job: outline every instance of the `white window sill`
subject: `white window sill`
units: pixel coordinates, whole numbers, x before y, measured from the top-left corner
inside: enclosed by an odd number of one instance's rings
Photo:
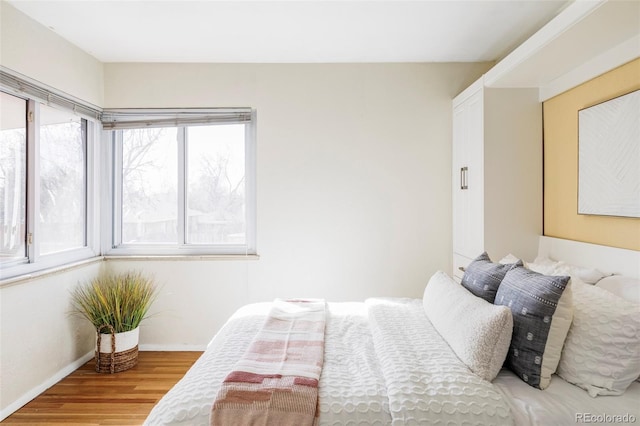
[[[0,280],[0,288],[6,287],[23,283],[24,282],[57,274],[79,268],[89,264],[100,262],[104,260],[103,256],[96,256],[90,258],[58,266],[48,268],[7,278]]]
[[[7,278],[0,280],[0,288],[16,285],[29,281],[69,271],[86,265],[103,261],[207,261],[254,261],[259,260],[260,255],[108,255],[106,256],[97,256],[82,260],[54,267],[44,269]]]
[[[240,255],[233,254],[231,255],[105,255],[104,258],[107,261],[115,260],[122,261],[203,261],[226,261],[259,260],[260,256],[256,254]]]

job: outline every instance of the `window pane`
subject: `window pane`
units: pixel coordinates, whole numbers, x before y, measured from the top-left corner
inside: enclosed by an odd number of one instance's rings
[[[0,249],[0,263],[26,258],[26,116],[27,104],[25,100],[0,92]]]
[[[187,141],[188,156],[187,197],[187,243],[196,244],[245,244],[245,216],[245,126],[241,124],[233,125],[197,126],[188,128]]]
[[[42,104],[40,110],[40,138],[39,142],[40,158],[40,206],[38,238],[40,245],[40,254],[47,254],[85,246],[85,213],[86,209],[85,182],[86,169],[85,162],[86,132],[86,122],[70,112],[57,110]]]
[[[122,130],[122,243],[177,243],[177,128],[152,128],[146,129]]]

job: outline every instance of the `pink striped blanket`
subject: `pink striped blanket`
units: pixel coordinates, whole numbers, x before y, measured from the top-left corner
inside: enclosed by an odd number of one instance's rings
[[[251,343],[246,353],[236,364],[233,371],[226,377],[214,402],[211,415],[211,426],[232,426],[261,425],[294,426],[311,425],[316,422],[318,391],[318,383],[322,369],[324,353],[325,302],[321,300],[276,300],[273,305],[263,326]]]

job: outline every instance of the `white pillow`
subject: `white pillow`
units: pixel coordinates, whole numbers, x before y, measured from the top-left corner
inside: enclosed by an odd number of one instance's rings
[[[556,266],[559,262],[544,256],[539,256],[532,262],[526,263],[525,267],[535,272],[545,275],[554,275],[553,272]]]
[[[607,290],[620,297],[633,303],[640,304],[640,279],[633,278],[619,275],[614,275],[601,279],[596,285],[596,286]]]
[[[606,277],[599,281],[596,285],[597,286],[604,289],[630,302],[640,304],[640,280],[630,277],[619,275],[614,275],[612,276]],[[640,377],[636,380],[640,382]],[[640,305],[638,309],[640,310]]]
[[[513,327],[513,321],[510,309],[504,306],[496,306],[479,297],[474,295],[443,272],[438,271],[431,277],[424,291],[423,302],[426,315],[439,333],[447,342],[461,361],[465,363],[471,371],[485,380],[492,381],[501,369],[509,348]]]
[[[526,262],[525,267],[536,272],[546,275],[561,276],[570,276],[573,278],[577,278],[588,284],[594,284],[607,275],[597,269],[578,266],[561,261],[557,261],[544,256],[538,256],[533,262],[527,263]]]
[[[582,267],[570,264],[560,261],[555,266],[553,271],[555,275],[568,275],[574,278],[578,278],[587,284],[595,284],[605,277],[606,275],[597,269],[591,268]]]
[[[562,353],[557,374],[567,381],[587,390],[590,396],[605,395],[620,395],[640,374],[640,314],[638,305],[629,302],[601,288],[576,281],[573,286],[574,317]]]
[[[514,264],[518,262],[518,261],[522,261],[521,259],[514,255],[510,253],[509,253],[498,262],[501,264]]]

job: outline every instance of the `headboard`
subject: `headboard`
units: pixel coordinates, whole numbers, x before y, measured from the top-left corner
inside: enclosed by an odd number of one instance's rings
[[[561,260],[578,266],[596,268],[602,272],[618,274],[640,279],[640,251],[617,248],[551,237],[541,236],[539,240],[538,256],[546,256],[555,260]]]

